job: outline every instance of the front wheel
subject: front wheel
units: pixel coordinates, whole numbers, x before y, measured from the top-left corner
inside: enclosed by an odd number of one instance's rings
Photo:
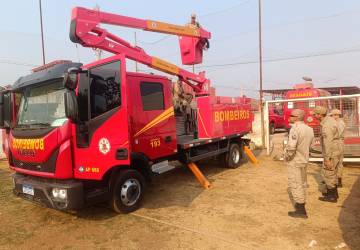
[[[116,177],[111,186],[111,206],[114,211],[118,213],[129,213],[134,211],[138,209],[142,200],[145,189],[145,182],[144,178],[138,171],[130,169],[121,170]]]

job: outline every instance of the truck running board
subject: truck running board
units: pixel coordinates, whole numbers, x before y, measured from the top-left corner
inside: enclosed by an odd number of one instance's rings
[[[160,162],[152,165],[151,168],[152,172],[159,174],[161,174],[169,171],[175,168],[175,166],[171,165],[170,165],[168,160],[166,160],[161,162]]]

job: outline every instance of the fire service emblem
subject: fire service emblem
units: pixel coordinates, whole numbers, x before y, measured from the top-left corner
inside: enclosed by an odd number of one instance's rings
[[[105,155],[106,154],[110,151],[110,144],[108,139],[106,138],[101,138],[99,141],[98,147],[99,145],[99,151],[103,154]]]

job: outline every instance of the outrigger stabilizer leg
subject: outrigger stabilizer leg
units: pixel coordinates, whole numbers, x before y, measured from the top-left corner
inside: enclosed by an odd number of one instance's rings
[[[192,162],[187,165],[193,173],[199,182],[205,189],[209,189],[211,186],[210,182],[206,179],[206,178],[201,172],[195,163]]]
[[[249,158],[250,160],[253,164],[258,164],[259,162],[252,152],[251,151],[248,146],[244,146],[244,151]]]

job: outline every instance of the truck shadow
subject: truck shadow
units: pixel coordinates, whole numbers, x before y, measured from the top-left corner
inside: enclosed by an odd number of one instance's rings
[[[359,249],[360,245],[360,241],[358,236],[360,232],[360,175],[353,185],[351,189],[349,194],[343,203],[339,216],[338,220],[340,228],[341,229],[343,238],[349,249]]]
[[[146,209],[156,209],[174,206],[183,207],[189,207],[193,201],[197,197],[203,192],[207,192],[200,184],[190,170],[185,166],[181,166],[171,171],[154,177],[148,186],[141,206]],[[83,219],[92,220],[105,220],[118,215],[118,214],[112,211],[107,203],[101,203],[75,212],[71,214]],[[208,161],[197,164],[204,175],[211,183],[216,181],[216,175],[220,174],[228,169],[219,167],[219,163],[216,161]]]
[[[147,195],[144,201],[144,208],[151,209],[155,209],[174,206],[185,207],[189,207],[193,201],[195,199],[203,192],[212,191],[203,188],[187,166],[182,166],[172,171],[155,177],[152,182]],[[222,166],[225,164],[218,159],[211,159],[207,160],[201,160],[196,164],[210,183],[215,183],[218,176],[230,170]],[[261,155],[265,151],[259,150],[252,150],[253,154],[257,157]],[[240,168],[249,161],[246,155],[241,161]]]
[[[143,207],[149,209],[155,209],[174,206],[185,207],[189,207],[194,199],[202,193],[206,191],[197,180],[190,170],[185,165],[172,171],[155,177],[149,187],[148,192],[145,198]],[[219,167],[219,163],[216,161],[207,161],[196,164],[210,183],[216,182],[216,175],[217,175],[227,170],[227,169]]]

